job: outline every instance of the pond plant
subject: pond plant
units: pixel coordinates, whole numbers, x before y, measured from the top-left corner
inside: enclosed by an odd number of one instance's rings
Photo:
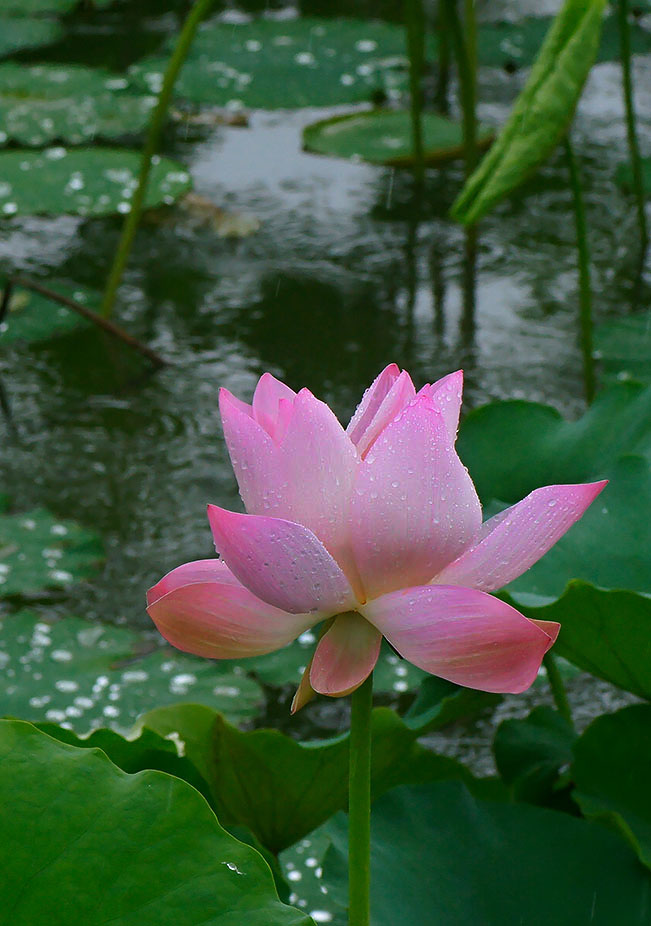
[[[324,626],[291,708],[298,711],[316,693],[338,698],[352,693],[349,810],[349,916],[352,926],[370,925],[370,836],[372,675],[384,636],[399,655],[424,670],[456,684],[496,693],[520,693],[531,685],[560,628],[553,622],[531,620],[488,593],[508,584],[542,557],[585,511],[607,483],[546,486],[482,524],[480,502],[470,476],[454,450],[462,398],[462,374],[458,371],[416,392],[409,374],[392,364],[369,387],[345,431],[329,408],[304,388],[298,394],[266,373],[259,381],[250,406],[223,390],[219,398],[225,437],[248,514],[238,514],[210,505],[207,512],[220,559],[187,563],[170,572],[148,592],[148,612],[168,642],[195,655],[229,659],[261,655],[279,649],[316,625]]]
[[[651,517],[651,364],[646,199],[651,183],[646,100],[634,83],[651,56],[648,2],[632,10],[626,0],[561,0],[553,17],[506,2],[500,19],[480,0],[415,0],[377,5],[302,0],[300,14],[272,4],[113,0],[0,0],[0,263],[0,406],[3,443],[0,510],[0,920],[16,926],[431,926],[651,926]],[[614,153],[579,107],[587,82],[611,74],[622,114]],[[261,216],[230,223],[226,242],[219,223],[239,196]],[[499,299],[518,303],[511,327],[486,296],[499,281]],[[238,172],[261,169],[232,193]],[[225,439],[215,438],[217,403]]]

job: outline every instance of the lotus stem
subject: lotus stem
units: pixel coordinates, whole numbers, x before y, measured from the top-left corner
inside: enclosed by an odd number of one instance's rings
[[[173,90],[178,74],[187,56],[198,25],[210,7],[212,0],[196,0],[185,21],[173,53],[167,66],[156,106],[151,117],[141,158],[141,163],[137,186],[132,199],[131,208],[125,219],[120,239],[107,280],[101,304],[101,314],[106,318],[112,314],[116,297],[129,257],[142,212],[147,189],[152,159],[158,148]]]
[[[478,160],[476,106],[477,94],[477,29],[475,7],[475,0],[464,0],[464,24],[461,23],[456,6],[456,0],[445,0],[445,21],[449,28],[457,64],[463,120],[463,134],[465,169],[467,179],[472,173]]]
[[[631,58],[631,47],[629,13],[629,0],[618,0],[617,11],[620,40],[620,52],[622,71],[622,84],[626,115],[627,136],[632,170],[634,192],[636,197],[636,201],[642,253],[644,256],[648,245],[648,233],[645,208],[645,199],[641,159],[636,124],[636,116],[634,103]]]
[[[449,106],[448,93],[450,73],[450,44],[448,31],[449,27],[447,19],[445,1],[441,0],[438,7],[438,20],[437,24],[438,40],[438,69],[435,104],[437,109],[445,115],[449,113]]]
[[[592,299],[590,269],[590,254],[581,179],[578,164],[568,135],[565,140],[566,154],[573,200],[577,242],[579,281],[579,317],[580,341],[583,360],[584,389],[588,404],[592,403],[595,393],[595,377],[593,341]]]
[[[349,926],[370,926],[370,846],[371,776],[371,720],[373,680],[371,674],[366,680],[351,696],[351,715],[349,777]]]
[[[425,54],[425,15],[422,0],[405,0],[405,13],[409,62],[410,86],[410,103],[412,130],[412,147],[414,158],[414,174],[418,184],[422,185],[424,178],[424,153],[422,123],[423,95],[423,78]]]
[[[543,663],[545,667],[553,699],[557,710],[562,717],[573,727],[574,725],[570,706],[565,686],[555,658],[550,651],[543,657]]]
[[[471,176],[478,161],[476,105],[477,97],[477,30],[475,0],[464,0],[464,24],[461,23],[456,6],[456,0],[445,0],[445,17],[449,28],[457,64],[463,119],[463,138],[466,181]],[[476,224],[466,226],[464,249],[464,302],[462,324],[464,338],[471,338],[474,333],[475,321],[475,291],[477,248],[477,233]]]

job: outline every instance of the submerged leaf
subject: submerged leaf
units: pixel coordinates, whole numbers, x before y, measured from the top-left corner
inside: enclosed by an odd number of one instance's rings
[[[90,324],[85,318],[68,308],[31,290],[16,286],[10,300],[7,315],[0,324],[0,346],[21,341],[32,343],[43,341],[86,327]],[[53,285],[57,292],[89,308],[100,306],[101,294],[72,284],[56,281]]]
[[[586,79],[597,53],[605,0],[565,0],[564,6],[554,21],[531,71],[527,84],[514,104],[510,116],[491,149],[471,176],[453,206],[450,215],[464,224],[472,224],[482,217],[500,200],[507,196],[544,162],[566,132]]]

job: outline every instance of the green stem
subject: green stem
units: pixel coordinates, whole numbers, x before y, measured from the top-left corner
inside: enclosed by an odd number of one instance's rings
[[[168,64],[159,96],[148,127],[147,135],[142,153],[138,184],[133,196],[130,210],[124,222],[121,236],[107,280],[101,304],[101,313],[105,318],[112,314],[117,293],[130,253],[141,215],[147,188],[152,159],[158,148],[160,138],[165,121],[175,81],[188,53],[197,28],[213,0],[196,0],[185,21],[176,46]]]
[[[474,0],[464,0],[464,23],[461,22],[457,9],[456,0],[442,0],[445,4],[445,18],[449,27],[457,66],[462,111],[464,151],[466,178],[473,172],[478,159],[477,142],[476,102],[477,98],[477,30]]]
[[[464,22],[462,26],[457,9],[456,0],[442,0],[445,4],[445,15],[449,27],[457,65],[463,121],[463,137],[466,181],[476,168],[478,158],[476,105],[477,101],[477,30],[475,0],[464,0]],[[465,266],[464,281],[464,308],[462,322],[463,333],[466,338],[472,337],[474,333],[475,288],[477,251],[477,226],[471,225],[465,228],[464,259]]]
[[[449,111],[448,93],[450,72],[450,45],[448,32],[449,28],[447,19],[445,2],[439,2],[437,30],[438,38],[438,70],[435,105],[443,114],[447,115]]]
[[[370,787],[371,751],[372,673],[367,679],[351,696],[351,716],[349,778],[349,926],[370,926],[370,817],[371,795]]]
[[[558,668],[555,658],[550,651],[543,657],[543,662],[547,672],[547,676],[556,708],[561,716],[573,727],[573,720],[565,686]]]
[[[648,241],[648,233],[645,209],[645,200],[641,159],[636,127],[636,117],[634,104],[631,59],[631,45],[628,0],[618,0],[617,9],[620,39],[620,51],[622,70],[623,92],[626,114],[627,135],[630,154],[640,233],[642,252],[646,252]]]
[[[467,178],[474,170],[478,159],[476,106],[477,102],[477,70],[478,66],[477,49],[477,27],[475,5],[475,0],[464,0],[464,16],[467,69],[462,82],[464,122],[464,141],[466,174]]]
[[[425,55],[425,16],[422,0],[405,0],[405,15],[407,31],[407,41],[410,71],[410,102],[412,133],[412,148],[414,156],[414,171],[416,179],[419,185],[424,181],[424,153],[422,123],[423,95],[422,87]]]
[[[566,153],[572,191],[576,230],[579,274],[579,316],[580,338],[583,361],[584,385],[587,402],[591,404],[595,393],[595,377],[593,343],[592,300],[590,272],[590,254],[581,180],[578,164],[568,135],[565,141]]]

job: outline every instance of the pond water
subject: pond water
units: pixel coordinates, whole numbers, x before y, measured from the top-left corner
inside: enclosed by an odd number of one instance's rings
[[[462,232],[445,216],[462,180],[461,164],[428,173],[424,195],[416,197],[410,174],[315,156],[300,151],[300,130],[324,111],[253,113],[247,128],[217,126],[195,141],[170,130],[164,151],[189,165],[197,192],[225,209],[257,217],[261,229],[243,240],[221,240],[211,227],[180,214],[174,224],[145,222],[138,235],[118,305],[119,322],[171,361],[154,375],[113,343],[88,330],[35,348],[13,346],[0,354],[0,374],[5,400],[1,473],[3,490],[24,509],[39,505],[98,530],[106,540],[108,560],[97,579],[74,587],[56,601],[55,610],[149,629],[143,591],[164,572],[182,562],[213,554],[205,513],[207,501],[232,508],[240,505],[217,416],[217,390],[222,385],[248,399],[259,375],[267,369],[295,387],[307,386],[346,419],[371,379],[390,360],[408,369],[419,384],[463,366],[466,377],[466,409],[498,397],[521,397],[549,403],[573,417],[583,411],[581,359],[577,341],[577,283],[572,212],[562,148],[535,179],[482,223],[473,308],[464,267]],[[598,319],[631,311],[637,260],[634,208],[613,183],[614,167],[627,157],[619,69],[604,63],[593,70],[572,133],[585,179],[594,272],[595,311]],[[65,218],[16,218],[0,225],[0,267],[47,281],[67,280],[100,289],[120,231],[119,220]],[[65,60],[123,69],[133,60],[156,49],[178,22],[174,5],[151,2],[126,19],[114,10],[72,20],[67,39],[46,54],[22,54],[23,60]],[[526,75],[487,69],[480,72],[480,117],[488,124],[503,120]],[[610,706],[617,704],[607,686],[574,682],[577,700]],[[643,147],[651,141],[651,96],[638,93]],[[311,716],[315,726],[343,723],[342,706],[327,705]],[[638,87],[649,86],[651,67],[647,59],[637,61]],[[459,742],[436,738],[438,747],[459,752]],[[312,2],[307,12],[325,14],[332,6]]]

